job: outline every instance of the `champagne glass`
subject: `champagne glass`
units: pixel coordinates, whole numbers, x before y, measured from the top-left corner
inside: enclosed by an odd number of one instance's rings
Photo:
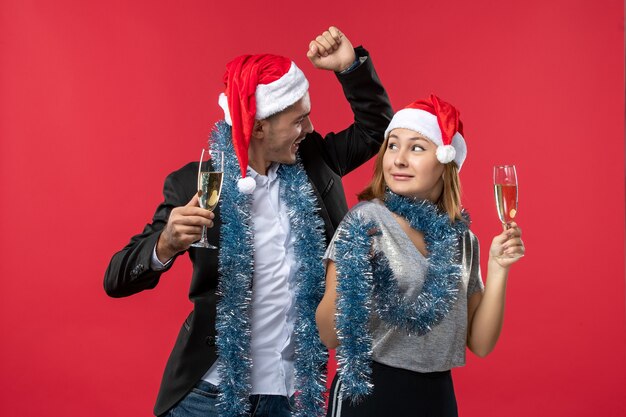
[[[499,165],[494,167],[493,171],[494,179],[494,191],[497,209],[499,218],[505,228],[508,229],[516,216],[518,209],[518,183],[515,165]],[[512,256],[502,255],[502,257],[518,257]]]
[[[203,149],[201,155],[197,180],[197,185],[199,200],[199,204],[201,208],[213,211],[218,203],[222,187],[223,171],[223,152],[214,150]],[[203,226],[201,239],[190,246],[214,249],[218,249],[207,241],[207,235],[206,226]]]

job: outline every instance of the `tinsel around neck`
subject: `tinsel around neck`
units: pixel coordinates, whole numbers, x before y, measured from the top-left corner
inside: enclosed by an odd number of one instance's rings
[[[424,232],[429,232],[428,237],[432,240],[436,240],[439,236],[434,232],[439,231],[453,233],[463,233],[467,230],[470,223],[470,217],[468,212],[464,210],[461,211],[461,218],[451,222],[448,214],[440,210],[436,204],[428,200],[415,198],[399,195],[387,189],[385,196],[384,203],[389,210],[407,219],[412,228]],[[427,246],[430,243],[426,241]]]
[[[411,334],[424,335],[443,320],[453,306],[457,299],[462,270],[460,263],[460,239],[468,229],[469,217],[464,212],[464,219],[452,223],[446,213],[441,213],[431,202],[412,199],[388,192],[384,203],[389,210],[407,219],[411,227],[423,233],[428,253],[428,268],[421,291],[416,298],[408,301],[399,288],[393,273],[393,266],[382,252],[373,250],[373,239],[387,239],[373,220],[367,218],[357,210],[349,212],[340,225],[335,244],[336,248],[335,260],[337,272],[337,329],[340,345],[337,350],[339,370],[342,380],[343,394],[357,401],[371,392],[371,369],[372,339],[367,327],[373,310],[384,321],[398,330]]]
[[[224,175],[220,203],[221,220],[219,258],[219,277],[218,291],[220,298],[217,307],[217,328],[218,370],[220,378],[220,393],[218,399],[218,410],[221,417],[241,417],[249,414],[250,370],[252,363],[250,357],[251,317],[254,241],[251,222],[252,195],[240,193],[237,187],[240,171],[231,140],[231,128],[222,120],[216,124],[211,139],[211,146],[224,152]],[[281,199],[286,205],[290,221],[291,233],[295,236],[294,257],[299,263],[295,278],[296,286],[296,318],[293,334],[296,352],[295,369],[296,389],[300,392],[296,399],[296,417],[315,417],[323,414],[325,383],[325,378],[322,372],[327,359],[326,351],[318,338],[315,322],[315,311],[324,291],[324,269],[321,261],[325,246],[323,222],[317,213],[319,209],[314,193],[302,165],[298,162],[293,165],[281,165],[278,171]]]

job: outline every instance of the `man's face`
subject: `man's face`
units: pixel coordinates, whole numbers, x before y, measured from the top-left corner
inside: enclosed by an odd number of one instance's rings
[[[306,134],[313,132],[313,126],[309,117],[311,107],[308,91],[301,99],[285,110],[265,120],[263,126],[263,136],[261,146],[261,150],[263,154],[263,159],[268,162],[276,162],[286,164],[293,164],[296,160],[296,154],[298,150],[300,142],[305,139]]]

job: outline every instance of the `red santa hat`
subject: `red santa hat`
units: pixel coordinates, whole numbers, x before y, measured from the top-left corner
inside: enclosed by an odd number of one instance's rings
[[[467,154],[467,149],[463,133],[463,127],[460,117],[460,112],[450,104],[432,94],[428,98],[415,101],[396,113],[385,132],[385,140],[392,130],[398,128],[405,128],[418,132],[429,139],[438,146],[436,152],[437,158],[443,165],[453,161],[457,164],[460,170]]]
[[[260,120],[282,111],[302,98],[308,90],[309,84],[302,71],[287,57],[268,54],[259,55],[243,55],[234,59],[226,65],[227,70],[224,75],[225,91],[219,97],[218,103],[224,112],[224,118],[227,123],[232,126],[232,140],[241,170],[241,179],[237,182],[240,192],[248,194],[252,193],[256,185],[254,180],[246,176],[248,164],[248,148],[255,120]]]

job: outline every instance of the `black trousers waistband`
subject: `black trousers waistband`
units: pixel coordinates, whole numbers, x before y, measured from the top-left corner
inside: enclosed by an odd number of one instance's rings
[[[350,398],[341,398],[341,380],[336,374],[331,387],[327,417],[369,417],[382,416],[405,417],[459,417],[452,379],[451,371],[421,373],[393,367],[376,362],[372,362],[372,382],[374,386],[372,394],[358,404],[353,404]]]

